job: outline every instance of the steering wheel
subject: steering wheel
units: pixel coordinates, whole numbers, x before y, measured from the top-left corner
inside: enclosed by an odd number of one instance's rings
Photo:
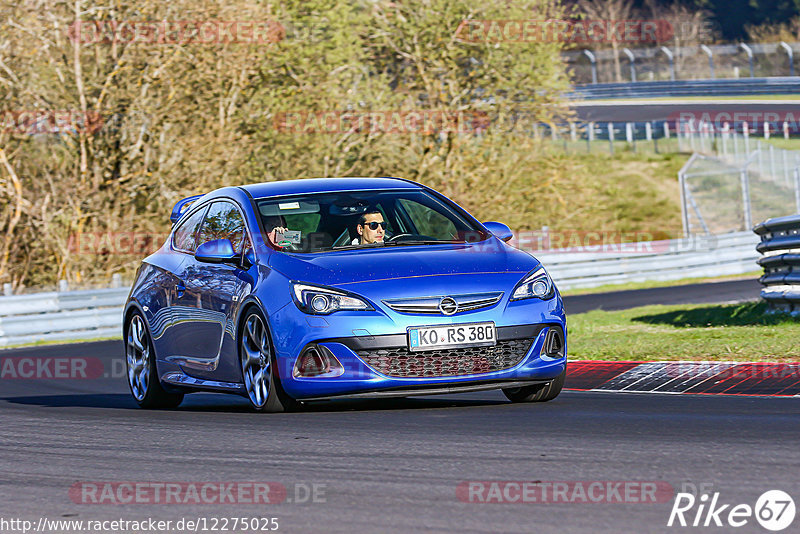
[[[401,241],[411,241],[415,240],[426,241],[437,241],[432,237],[420,234],[405,233],[401,233],[384,240],[388,242]]]
[[[401,233],[393,236],[387,239],[385,239],[385,241],[390,242],[392,242],[401,238],[411,236],[414,234],[406,233]]]

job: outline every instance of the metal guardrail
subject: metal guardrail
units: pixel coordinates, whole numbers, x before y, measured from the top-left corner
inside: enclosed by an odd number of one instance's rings
[[[768,78],[754,78],[715,80],[690,80],[589,84],[576,85],[571,96],[585,100],[602,99],[614,99],[660,97],[715,96],[743,96],[800,93],[800,77],[770,77]]]
[[[682,46],[651,46],[639,48],[617,48],[573,50],[562,52],[562,57],[569,65],[575,79],[591,81],[595,84],[601,79],[605,80],[617,78],[620,62],[625,64],[625,71],[630,71],[629,78],[632,83],[647,76],[652,80],[696,79],[700,76],[706,76],[710,79],[738,79],[742,76],[756,77],[787,76],[795,76],[795,56],[800,55],[800,42],[780,42],[766,43],[738,43],[711,45],[701,44]]]
[[[637,251],[627,252],[627,245],[616,245],[616,250],[591,252],[557,251],[531,251],[547,268],[561,289],[584,288],[618,283],[741,274],[752,271],[757,255],[754,248],[758,240],[750,231],[734,234],[714,236],[697,236],[687,239],[647,242],[633,245]],[[120,337],[123,306],[129,292],[128,288],[56,292],[0,297],[0,347],[46,341],[51,342],[86,339]]]
[[[130,291],[129,287],[108,289],[41,293],[0,297],[0,346],[23,344],[41,341],[62,341],[120,336],[123,305]]]
[[[764,273],[759,280],[764,287],[761,292],[761,297],[769,303],[772,309],[794,313],[800,311],[800,215],[794,215],[770,219],[755,226],[753,231],[762,239],[756,248],[763,256],[758,260],[758,264],[763,267]]]
[[[560,289],[590,288],[603,285],[660,280],[677,280],[686,278],[709,277],[742,274],[753,271],[753,264],[758,257],[755,248],[758,240],[751,232],[739,232],[722,235],[699,235],[684,239],[658,241],[636,244],[636,248],[642,252],[614,252],[575,253],[557,251],[534,254],[546,267]]]

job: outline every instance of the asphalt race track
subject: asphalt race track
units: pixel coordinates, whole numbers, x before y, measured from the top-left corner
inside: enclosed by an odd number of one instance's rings
[[[671,503],[471,503],[458,500],[455,489],[465,481],[650,481],[669,484],[675,491],[697,487],[720,492],[723,502],[754,504],[758,496],[769,489],[781,489],[795,496],[799,491],[800,399],[747,398],[566,392],[550,404],[512,405],[498,392],[375,402],[369,401],[321,404],[302,414],[251,414],[244,398],[192,394],[177,411],[140,411],[127,393],[124,378],[89,381],[4,381],[0,412],[2,451],[0,461],[3,517],[95,519],[170,519],[229,516],[278,517],[283,532],[626,532],[666,532]],[[75,504],[68,493],[71,485],[86,481],[183,482],[255,481],[278,482],[289,488],[289,499],[298,488],[317,484],[325,496],[315,503],[263,505],[203,504]],[[755,525],[738,531],[758,532]]]
[[[582,313],[597,309],[602,309],[608,311],[627,309],[654,304],[668,305],[685,304],[731,303],[756,300],[760,298],[761,286],[757,279],[746,279],[720,282],[714,282],[677,286],[663,287],[571,296],[563,297],[565,308],[568,314]]]
[[[277,517],[281,532],[612,532],[671,532],[678,527],[667,528],[674,492],[698,488],[720,493],[719,502],[754,506],[758,495],[775,488],[800,496],[800,399],[609,393],[566,391],[551,404],[512,405],[498,392],[393,400],[319,403],[298,414],[252,414],[245,398],[207,394],[189,395],[178,410],[149,412],[136,407],[127,390],[120,340],[94,343],[28,348],[0,352],[0,357],[52,358],[82,356],[100,360],[107,374],[84,380],[0,379],[0,518],[168,520],[234,517]],[[92,482],[199,482],[277,482],[287,489],[287,499],[279,504],[206,503],[170,504],[92,504],[69,488]],[[573,496],[568,503],[473,503],[456,489],[471,481],[607,482],[654,483],[671,491],[654,502],[582,502]],[[737,532],[765,532],[752,520]],[[309,497],[308,488],[317,487],[317,498]]]

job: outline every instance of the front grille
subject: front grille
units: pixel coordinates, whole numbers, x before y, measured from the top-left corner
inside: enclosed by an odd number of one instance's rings
[[[383,300],[383,303],[395,311],[408,314],[418,314],[451,315],[468,311],[472,311],[492,306],[498,303],[503,296],[503,292],[494,292],[490,293],[482,293],[446,296],[419,297],[404,299]],[[443,311],[442,304],[445,299],[450,300],[451,310]]]
[[[443,349],[421,352],[411,352],[405,347],[372,349],[355,351],[359,357],[368,365],[381,374],[392,377],[411,378],[454,376],[487,373],[507,369],[515,366],[523,359],[533,343],[531,339],[497,341],[497,346]]]

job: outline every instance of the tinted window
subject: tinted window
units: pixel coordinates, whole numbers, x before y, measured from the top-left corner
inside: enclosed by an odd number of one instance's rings
[[[305,235],[316,232],[321,218],[319,213],[314,213],[310,214],[288,215],[284,217],[287,227],[293,230],[299,230]]]
[[[179,250],[194,252],[196,249],[196,236],[201,223],[203,222],[203,218],[206,211],[206,208],[201,208],[187,219],[181,223],[174,233],[173,240],[173,247]]]
[[[384,241],[364,245],[379,246],[418,245],[482,240],[489,236],[478,227],[457,207],[425,191],[415,190],[393,190],[389,191],[359,191],[312,194],[258,200],[258,208],[266,233],[280,226],[291,232],[286,240],[275,242],[278,249],[287,252],[323,252],[335,249],[345,249],[360,245],[358,227],[360,217],[365,214],[378,211],[386,224]]]
[[[245,235],[245,226],[241,215],[237,207],[229,202],[215,202],[211,206],[206,215],[205,220],[199,235],[198,245],[212,240],[223,239],[227,239],[231,242],[236,253],[241,253],[243,246]]]

